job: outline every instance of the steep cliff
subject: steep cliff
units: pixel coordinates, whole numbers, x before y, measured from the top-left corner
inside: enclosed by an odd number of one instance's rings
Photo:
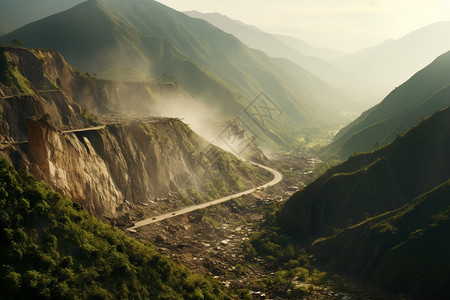
[[[0,129],[3,137],[19,140],[24,139],[26,130],[21,119],[39,116],[47,115],[53,126],[58,129],[81,128],[91,125],[88,112],[94,114],[132,114],[136,116],[145,116],[151,114],[158,114],[162,104],[175,99],[190,99],[187,93],[172,83],[160,83],[156,82],[142,83],[98,80],[87,74],[81,74],[70,66],[58,52],[51,50],[25,49],[0,47],[0,120],[3,125]],[[6,124],[10,126],[5,128]]]
[[[0,154],[5,156],[17,167],[28,170],[54,188],[81,203],[93,213],[100,216],[115,216],[126,208],[127,204],[147,202],[167,196],[169,192],[184,193],[187,189],[208,187],[208,192],[213,195],[223,195],[264,180],[264,172],[207,143],[180,120],[144,116],[157,114],[159,103],[189,96],[174,84],[160,83],[139,83],[102,81],[79,73],[71,68],[56,51],[1,48],[0,107],[1,127]],[[220,188],[211,186],[213,180]]]

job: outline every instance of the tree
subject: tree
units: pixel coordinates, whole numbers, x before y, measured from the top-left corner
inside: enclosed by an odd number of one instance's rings
[[[13,46],[20,47],[24,44],[23,43],[20,39],[15,38],[17,39],[14,39],[11,41]]]

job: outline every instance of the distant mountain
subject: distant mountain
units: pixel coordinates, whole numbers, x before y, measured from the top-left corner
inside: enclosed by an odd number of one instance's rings
[[[343,163],[332,168],[303,190],[298,192],[291,197],[281,211],[280,221],[289,232],[301,238],[311,238],[330,235],[337,229],[357,224],[370,216],[374,216],[397,209],[409,203],[415,198],[431,190],[450,179],[450,107],[435,114],[396,139],[393,143],[374,152],[353,156]]]
[[[439,57],[431,64],[416,74],[410,79],[390,93],[381,103],[363,113],[360,117],[340,131],[336,136],[335,140],[324,150],[332,153],[338,153],[341,157],[345,158],[354,153],[368,151],[387,144],[393,141],[398,135],[438,110],[446,107],[450,105],[450,51]]]
[[[194,19],[151,0],[122,1],[116,0],[90,0],[66,11],[27,25],[6,35],[0,39],[0,43],[9,43],[12,38],[20,38],[25,46],[38,47],[42,45],[53,48],[61,52],[71,64],[84,72],[96,73],[100,77],[139,80],[159,79],[164,80],[175,80],[200,102],[218,110],[224,115],[235,117],[263,90],[273,98],[286,119],[283,124],[267,119],[268,130],[259,133],[285,145],[292,142],[292,129],[296,126],[314,128],[337,124],[335,113],[344,97],[340,92],[296,65],[285,60],[271,58],[260,52],[248,48],[231,35],[225,33],[202,20]],[[286,126],[290,121],[293,126]]]
[[[1,13],[1,9],[0,12],[0,36],[1,36],[11,31],[12,29],[12,28],[5,16]]]
[[[284,35],[274,34],[275,37],[283,42],[287,45],[301,53],[308,56],[312,56],[320,58],[328,61],[332,61],[347,55],[346,53],[338,51],[325,48],[320,48],[312,46],[305,42],[301,40],[294,37]]]
[[[41,0],[37,1],[29,0],[0,0],[0,11],[5,17],[6,15],[11,27],[9,31],[16,29],[30,23],[70,8],[87,0]],[[2,34],[0,30],[0,37]]]
[[[353,54],[342,57],[332,61],[339,67],[360,76],[371,84],[380,88],[386,93],[408,79],[416,72],[432,62],[438,56],[450,50],[450,21],[448,22],[439,22],[417,30],[397,40],[390,40],[374,47],[364,49]]]
[[[310,45],[305,42],[295,38],[287,36],[267,33],[261,30],[255,26],[246,24],[238,20],[233,20],[226,16],[219,13],[203,13],[195,11],[185,11],[184,13],[194,18],[199,18],[207,21],[213,25],[226,32],[234,35],[249,47],[261,50],[272,56],[284,57],[289,56],[295,57],[300,56],[295,59],[301,59],[305,60],[309,59],[313,62],[325,63],[320,60],[312,60],[312,57],[318,58],[325,60],[335,59],[345,55],[344,53],[323,48],[317,48]]]
[[[248,25],[240,21],[233,20],[226,16],[218,13],[203,13],[196,11],[183,12],[191,17],[205,20],[225,32],[233,35],[246,45],[251,48],[257,49],[273,57],[278,57],[287,59],[295,63],[320,78],[336,87],[346,91],[348,95],[353,95],[356,89],[360,91],[360,86],[365,83],[359,82],[358,78],[338,68],[330,62],[320,58],[320,54],[328,51],[322,49],[314,48],[303,42],[294,38],[270,34],[259,29],[254,26]],[[356,103],[351,103],[353,107]],[[317,49],[317,55],[314,53]]]

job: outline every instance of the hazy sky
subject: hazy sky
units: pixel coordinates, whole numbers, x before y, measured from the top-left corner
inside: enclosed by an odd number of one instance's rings
[[[285,34],[297,37],[315,46],[326,47],[347,52],[351,52],[377,44],[391,38],[396,39],[418,28],[440,21],[450,21],[450,0],[158,0],[162,3],[180,11],[191,10],[197,10],[201,12],[218,12],[252,25],[254,25],[267,32]]]

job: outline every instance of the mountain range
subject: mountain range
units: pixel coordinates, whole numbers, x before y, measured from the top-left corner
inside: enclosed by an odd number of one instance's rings
[[[358,118],[338,132],[333,142],[324,149],[331,153],[338,152],[341,157],[345,158],[354,153],[368,151],[387,144],[391,142],[400,134],[431,114],[450,105],[450,51],[439,57],[433,62],[400,86],[391,92],[382,102],[365,112]]]
[[[307,56],[311,56],[320,58],[330,62],[334,60],[342,57],[346,55],[347,53],[342,52],[335,50],[324,48],[320,48],[312,46],[306,42],[297,38],[291,36],[276,34],[274,34],[275,37],[283,42],[290,47]]]
[[[153,249],[94,219],[90,214],[125,227],[145,216],[166,213],[167,208],[203,203],[267,182],[269,174],[210,143],[192,130],[186,121],[227,143],[232,140],[241,143],[251,131],[266,149],[298,150],[308,140],[329,136],[346,121],[343,112],[367,103],[401,83],[380,102],[341,130],[319,155],[331,165],[332,159],[342,160],[298,192],[294,193],[275,214],[275,205],[268,212],[262,231],[251,237],[249,244],[267,235],[260,243],[271,255],[257,257],[274,264],[274,273],[250,284],[291,288],[301,295],[326,292],[340,282],[311,267],[307,257],[317,259],[317,265],[407,298],[449,299],[450,255],[450,75],[450,22],[436,23],[380,45],[349,54],[313,47],[295,38],[267,33],[255,27],[217,13],[179,12],[152,0],[76,0],[0,1],[0,46],[18,38],[26,47],[0,47],[0,275],[0,285],[7,298],[87,298],[234,299],[217,281],[194,274]],[[283,152],[276,161],[291,183],[296,171],[308,176],[312,171],[292,167],[291,153]],[[268,162],[254,141],[246,146],[252,161]],[[308,154],[309,166],[320,162]],[[252,214],[259,213],[259,204],[251,207]],[[317,282],[328,288],[321,290],[314,288]],[[258,196],[267,193],[258,188]]]
[[[303,241],[313,242],[311,250],[320,263],[328,266],[337,271],[346,273],[365,280],[372,285],[397,293],[405,293],[418,299],[425,298],[442,299],[442,295],[449,295],[445,279],[450,275],[448,266],[450,245],[448,241],[450,198],[450,108],[449,106],[427,118],[418,125],[397,138],[394,142],[383,148],[373,152],[353,156],[343,163],[328,170],[314,182],[292,196],[283,207],[279,216],[279,222],[286,231]]]
[[[334,114],[345,97],[337,90],[295,64],[283,59],[271,58],[261,52],[250,49],[232,36],[223,32],[203,20],[194,19],[151,0],[141,0],[130,2],[114,0],[90,0],[68,10],[27,25],[0,38],[0,43],[9,43],[14,37],[22,40],[25,46],[38,47],[44,45],[60,51],[70,63],[84,72],[95,73],[99,76],[112,79],[143,80],[155,79],[175,81],[188,91],[198,102],[217,108],[222,116],[237,117],[251,101],[263,91],[274,100],[286,119],[281,124],[267,119],[269,130],[260,131],[260,136],[268,136],[282,144],[292,143],[292,131],[286,128],[296,127],[300,129],[322,127],[340,122],[339,117]],[[285,126],[290,122],[293,126]]]
[[[289,59],[318,77],[346,92],[347,97],[353,101],[348,102],[353,109],[373,105],[393,89],[430,63],[438,56],[450,50],[450,42],[445,38],[450,32],[450,22],[435,23],[417,30],[397,40],[390,40],[370,48],[366,48],[351,54],[347,54],[325,49],[313,47],[302,41],[292,37],[267,33],[255,27],[236,20],[232,20],[226,16],[216,13],[201,13],[197,11],[184,12],[190,16],[203,19],[226,32],[234,35],[249,47],[261,50],[271,56]]]
[[[344,70],[351,72],[379,89],[385,95],[393,89],[411,77],[419,70],[425,67],[442,54],[450,50],[450,41],[446,38],[450,33],[450,21],[445,22],[438,22],[416,30],[396,40],[390,40],[370,48],[363,49],[355,53],[338,58],[332,61],[335,65]]]
[[[340,56],[331,50],[315,48],[300,40],[293,38],[271,34],[237,20],[233,20],[224,15],[217,13],[201,13],[197,11],[184,12],[191,17],[205,20],[225,32],[233,35],[250,48],[257,49],[272,57],[284,58],[289,60],[300,66],[319,78],[345,92],[348,100],[340,102],[341,110],[346,110],[358,108],[362,106],[366,107],[367,104],[361,104],[358,97],[360,91],[369,89],[369,85],[363,88],[364,82],[347,72],[340,69],[328,61],[320,57],[321,53],[325,53],[329,56]],[[305,51],[307,54],[301,51]]]
[[[48,16],[70,8],[86,0],[42,0],[38,1],[22,0],[8,1],[10,0],[0,0],[0,12],[2,12],[2,16],[1,20],[9,24],[8,30],[2,32],[7,33],[13,30],[21,27],[29,23],[39,20]]]
[[[205,189],[205,195],[193,198],[189,201],[204,201],[208,198],[226,194],[230,191],[243,189],[245,185],[263,176],[258,169],[217,147],[211,145],[179,119],[149,116],[160,107],[175,99],[189,97],[179,86],[166,83],[142,83],[99,80],[80,73],[70,67],[59,53],[53,50],[44,50],[0,47],[0,154],[11,162],[14,166],[28,171],[57,191],[66,195],[97,216],[117,217],[126,213],[130,205],[146,202],[155,205],[155,211],[159,209],[162,197],[166,197],[171,190],[181,195],[190,188]],[[211,179],[220,182],[220,191],[210,184]]]

